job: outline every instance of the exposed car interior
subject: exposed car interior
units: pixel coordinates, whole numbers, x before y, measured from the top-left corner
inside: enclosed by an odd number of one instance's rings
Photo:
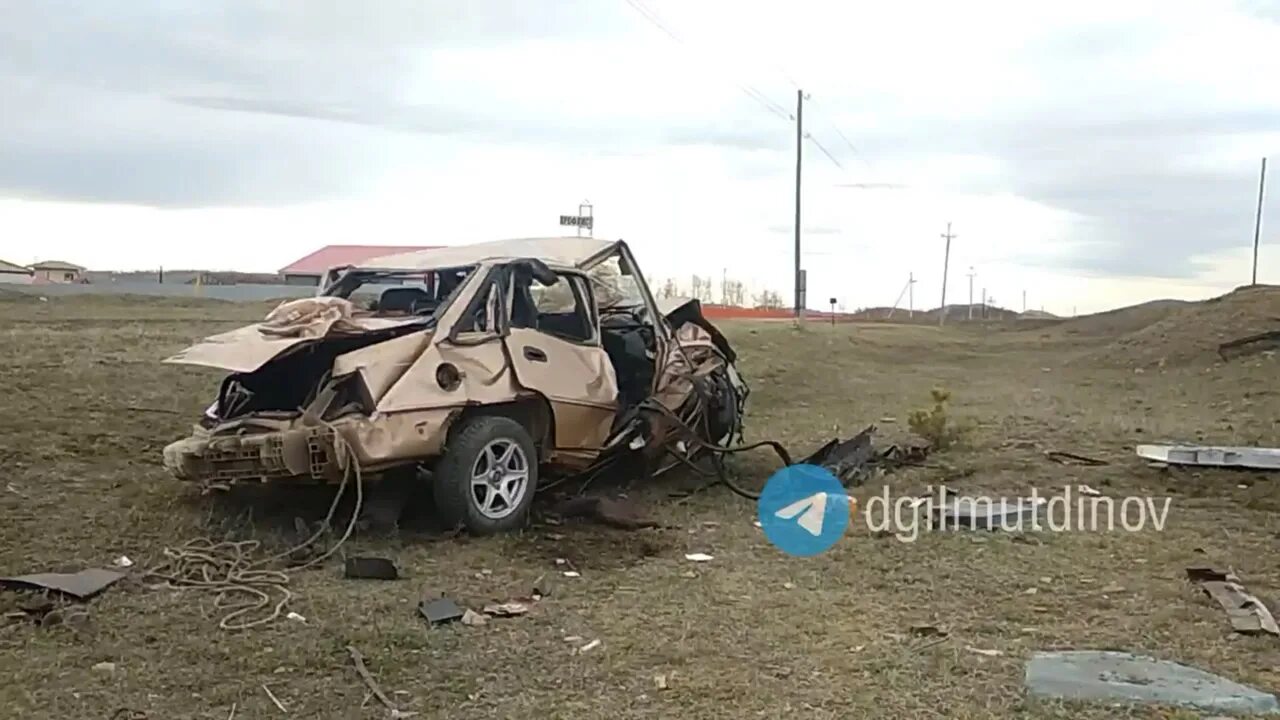
[[[642,298],[618,292],[619,258],[610,258],[599,266],[606,269],[602,272],[590,271],[591,287],[578,275],[558,274],[541,278],[555,282],[543,283],[527,272],[516,271],[512,290],[510,318],[512,327],[534,329],[569,342],[586,343],[594,337],[594,321],[590,300],[593,292],[598,303],[604,302],[599,308],[600,343],[611,363],[618,384],[620,417],[651,395],[655,371],[656,345],[654,326],[648,319]]]
[[[418,287],[396,287],[383,291],[377,302],[375,312],[382,314],[393,314],[397,313],[412,314],[417,314],[422,311],[434,310],[437,300],[426,289]]]

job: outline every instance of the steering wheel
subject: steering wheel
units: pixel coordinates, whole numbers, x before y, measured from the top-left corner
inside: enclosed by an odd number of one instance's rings
[[[602,311],[601,326],[612,329],[640,329],[648,326],[642,321],[640,315],[636,310],[629,308],[607,308]],[[629,316],[631,320],[629,323],[605,322],[607,320],[613,320],[624,315]]]

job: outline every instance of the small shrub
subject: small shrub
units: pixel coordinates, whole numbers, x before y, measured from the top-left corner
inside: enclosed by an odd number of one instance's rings
[[[911,431],[927,441],[932,449],[945,450],[956,444],[964,433],[964,429],[951,422],[948,415],[949,392],[940,388],[936,388],[931,391],[933,407],[927,410],[915,410],[908,415],[908,425]]]

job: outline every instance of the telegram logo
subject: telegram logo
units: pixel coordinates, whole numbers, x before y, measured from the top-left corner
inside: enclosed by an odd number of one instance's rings
[[[799,464],[783,468],[768,479],[758,502],[758,519],[769,541],[785,553],[796,556],[812,556],[825,551],[834,545],[844,534],[852,513],[852,502],[839,481],[830,471],[815,465]]]

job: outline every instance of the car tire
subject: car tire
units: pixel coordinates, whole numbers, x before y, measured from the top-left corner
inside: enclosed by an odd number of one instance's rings
[[[477,535],[491,535],[518,529],[526,523],[537,485],[538,473],[538,457],[535,445],[527,430],[519,423],[509,418],[494,416],[480,416],[465,420],[451,433],[444,453],[436,468],[434,495],[439,516],[445,527],[456,528],[460,526]]]

